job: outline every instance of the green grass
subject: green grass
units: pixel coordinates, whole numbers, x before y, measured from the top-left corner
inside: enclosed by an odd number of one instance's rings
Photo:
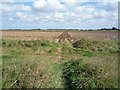
[[[79,40],[74,43],[73,42],[73,47],[82,49],[83,50],[97,51],[106,51],[104,52],[108,51],[109,53],[109,51],[114,52],[114,53],[118,51],[118,42],[116,41],[111,41],[103,40],[105,41],[101,40],[96,40],[86,39],[83,39]]]
[[[98,40],[82,39],[78,41],[77,41],[72,44],[68,43],[61,44],[48,41],[38,41],[40,40],[32,41],[22,41],[6,40],[2,40],[2,87],[5,88],[74,88],[72,87],[79,88],[117,88],[118,86],[118,52],[119,54],[118,46],[118,42],[116,41],[106,41]],[[95,48],[96,50],[92,49]]]
[[[66,84],[68,88],[77,88],[75,87],[80,88],[94,88],[99,87],[97,88],[103,87],[104,83],[104,81],[102,81],[99,77],[99,75],[102,75],[102,70],[99,71],[97,67],[93,66],[91,68],[89,64],[82,63],[82,59],[78,60],[73,62],[74,61],[70,61],[66,63],[65,62],[63,66],[64,66],[63,74],[66,79]]]
[[[63,64],[64,68],[63,66],[63,78],[64,76],[66,80],[65,84],[66,86],[64,87],[69,88],[104,88],[108,87],[111,88],[115,87],[114,88],[118,87],[116,83],[115,85],[112,81],[109,81],[108,77],[103,77],[105,73],[104,74],[104,70],[103,68],[99,68],[99,66],[88,64],[84,62],[83,63],[83,59],[78,59],[80,60],[70,61],[68,62]]]

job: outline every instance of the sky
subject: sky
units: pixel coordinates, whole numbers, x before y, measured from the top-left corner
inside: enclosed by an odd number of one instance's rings
[[[0,17],[2,21],[0,22],[2,25],[0,28],[1,29],[91,29],[106,28],[117,27],[118,29],[118,0],[2,0],[0,3],[0,8],[1,14],[0,12]]]

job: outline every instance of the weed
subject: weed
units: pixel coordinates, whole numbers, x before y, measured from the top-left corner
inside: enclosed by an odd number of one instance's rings
[[[59,59],[62,60],[66,60],[63,58]]]
[[[6,60],[13,58],[14,56],[3,55],[2,58],[4,60],[5,60],[8,59]]]

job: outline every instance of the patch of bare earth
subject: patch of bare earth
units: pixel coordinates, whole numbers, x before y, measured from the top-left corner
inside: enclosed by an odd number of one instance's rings
[[[70,42],[78,40],[82,38],[91,39],[106,40],[118,40],[118,32],[106,31],[66,31],[68,32],[64,31],[29,31],[31,30],[27,31],[16,31],[11,30],[7,31],[2,31],[2,38],[4,39],[19,40],[48,40],[58,42],[62,42],[66,41]]]
[[[57,48],[58,52],[58,56],[56,60],[54,61],[57,63],[61,63],[62,61],[61,62],[62,57],[61,52],[62,54],[62,47],[59,47]]]
[[[63,43],[66,42],[71,43],[73,41],[73,37],[72,39],[71,35],[69,35],[67,31],[65,32],[64,32],[57,37],[55,41],[55,42],[59,43]]]

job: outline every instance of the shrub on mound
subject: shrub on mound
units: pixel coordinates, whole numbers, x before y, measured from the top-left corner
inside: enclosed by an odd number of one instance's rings
[[[73,47],[78,48],[80,48],[86,50],[95,50],[96,46],[100,45],[99,44],[99,42],[94,40],[82,39],[80,40],[79,40],[74,43],[73,42]]]
[[[75,48],[79,48],[83,50],[87,50],[96,51],[104,51],[115,52],[113,53],[118,52],[118,49],[116,45],[117,45],[116,42],[110,41],[104,41],[100,40],[102,41],[98,40],[94,40],[86,39],[83,39],[79,40],[74,43],[73,44],[74,49]]]

